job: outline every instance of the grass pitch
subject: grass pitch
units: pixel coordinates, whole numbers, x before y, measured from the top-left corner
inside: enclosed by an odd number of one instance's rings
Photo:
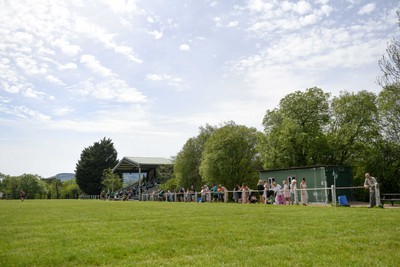
[[[143,202],[131,201],[127,202],[90,200],[26,200],[25,202],[17,201],[0,201],[0,266],[398,266],[400,259],[400,209],[339,208],[312,206],[297,206],[249,205],[214,203],[189,203]]]

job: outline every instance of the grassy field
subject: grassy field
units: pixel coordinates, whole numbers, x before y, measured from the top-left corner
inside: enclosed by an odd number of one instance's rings
[[[203,203],[127,202],[117,202],[93,200],[28,200],[24,202],[18,201],[0,201],[0,266],[279,266],[400,266],[400,209],[339,208],[315,206],[294,206],[246,205],[213,203]]]

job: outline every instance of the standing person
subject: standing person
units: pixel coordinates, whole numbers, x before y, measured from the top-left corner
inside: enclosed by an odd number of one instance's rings
[[[211,202],[214,202],[216,199],[219,203],[218,195],[219,197],[218,189],[216,185],[214,183],[211,189],[211,190],[213,193]]]
[[[296,193],[297,187],[297,182],[295,178],[292,178],[291,186],[290,187],[291,199],[292,205],[295,204],[297,205],[298,204],[297,197],[297,191]]]
[[[257,188],[259,197],[259,203],[264,203],[263,194],[264,188],[264,184],[262,180],[260,179],[257,184]]]
[[[284,180],[283,183],[283,189],[284,197],[287,204],[288,202],[290,206],[291,203],[291,194],[289,189],[289,185],[288,185],[286,180]]]
[[[240,186],[238,185],[236,185],[233,190],[233,199],[235,203],[238,203],[239,198],[239,194]]]
[[[22,189],[20,192],[20,198],[23,203],[25,196],[25,193]]]
[[[242,191],[242,203],[247,203],[245,204],[249,203],[249,197],[250,191],[249,187],[245,184],[243,183],[241,188],[240,189],[241,193]]]
[[[221,192],[223,195],[223,199],[224,203],[227,203],[229,199],[228,194],[228,190],[225,186],[221,185],[220,188],[221,188]]]
[[[301,200],[302,204],[306,206],[308,203],[308,196],[306,180],[307,179],[303,178],[300,184],[301,194]]]
[[[263,200],[265,200],[261,203],[266,204],[267,204],[268,198],[268,194],[269,186],[267,181],[265,181],[263,187],[264,185],[263,196]]]
[[[282,187],[278,184],[275,182],[273,182],[272,187],[272,191],[273,189],[276,195],[276,204],[281,205],[281,204],[286,205],[286,202],[282,191]]]
[[[370,204],[369,208],[376,206],[376,193],[375,186],[377,182],[375,178],[373,177],[368,173],[366,173],[365,176],[364,188],[369,189],[369,200]]]

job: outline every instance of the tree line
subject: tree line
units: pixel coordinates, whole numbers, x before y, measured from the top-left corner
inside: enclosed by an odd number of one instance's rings
[[[2,198],[7,199],[19,199],[21,190],[25,192],[25,197],[29,199],[67,199],[78,198],[82,191],[80,189],[74,180],[70,180],[62,182],[60,179],[54,178],[50,178],[46,179],[37,175],[29,174],[24,174],[16,177],[2,174],[0,174],[1,179],[0,182],[0,191],[3,195],[2,194]]]

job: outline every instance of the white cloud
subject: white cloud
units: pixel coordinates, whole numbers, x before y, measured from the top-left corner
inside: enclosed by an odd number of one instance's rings
[[[65,70],[72,70],[77,69],[77,65],[75,63],[69,62],[71,63],[67,63],[63,65],[59,65],[58,68],[58,69],[62,71]]]
[[[283,33],[288,30],[297,30],[307,27],[305,26],[315,25],[326,17],[328,17],[333,10],[331,6],[324,4],[320,6],[313,6],[305,1],[292,2],[284,1],[265,3],[258,0],[253,0],[244,8],[249,11],[253,18],[250,20],[251,24],[248,28],[250,32],[254,33],[258,37],[263,37],[270,34]]]
[[[7,114],[12,115],[21,119],[31,120],[36,121],[43,122],[50,121],[51,117],[44,114],[38,111],[33,110],[28,107],[23,105],[19,106],[5,106],[1,104],[0,105],[0,112],[2,112]]]
[[[81,50],[81,49],[79,46],[70,44],[69,41],[62,39],[56,39],[50,44],[61,49],[62,52],[66,55],[72,57],[76,56]]]
[[[238,21],[230,21],[227,26],[228,27],[235,27],[239,24]]]
[[[154,23],[155,22],[154,18],[153,18],[149,16],[148,15],[147,20],[149,23]]]
[[[161,74],[150,74],[146,75],[146,79],[148,80],[155,81],[166,81],[168,86],[180,87],[183,83],[184,82],[183,79],[176,77],[163,73]]]
[[[85,54],[87,55],[82,55],[80,58],[80,62],[83,64],[94,73],[100,74],[100,75],[105,77],[109,77],[114,75],[111,70],[101,65],[100,63],[94,56]]]
[[[104,81],[95,83],[91,80],[87,80],[80,83],[76,85],[69,87],[70,91],[80,96],[85,97],[89,96],[94,98],[98,100],[103,100],[129,103],[146,102],[147,100],[146,96],[135,88],[128,85],[125,81],[117,79],[112,79]]]
[[[48,75],[44,78],[46,78],[46,80],[52,83],[59,85],[65,85],[65,83],[53,75]]]
[[[62,107],[60,108],[55,108],[53,111],[56,116],[64,116],[74,111],[75,110],[69,107]]]
[[[110,6],[112,10],[116,13],[135,13],[139,14],[142,12],[140,8],[139,8],[137,4],[138,0],[112,0],[114,1],[103,0],[103,4],[104,3]]]
[[[93,39],[100,42],[108,48],[112,49],[116,52],[127,57],[127,58],[136,63],[142,63],[142,61],[134,52],[132,48],[126,45],[121,45],[117,43],[114,39],[114,34],[109,33],[107,30],[99,26],[88,21],[88,19],[80,17],[76,17],[74,23],[75,21],[74,30],[78,33],[80,33]]]
[[[376,7],[375,4],[376,3],[371,3],[364,5],[358,12],[359,15],[362,15],[369,14],[374,11]]]
[[[97,132],[112,133],[125,133],[130,135],[139,133],[149,135],[155,132],[151,127],[148,117],[148,115],[141,105],[136,104],[122,109],[110,109],[99,110],[83,118],[81,117],[74,119],[65,119],[59,120],[55,123],[51,123],[50,127],[52,128],[70,130],[80,132],[99,133]]]
[[[38,91],[33,89],[29,87],[28,88],[24,88],[21,92],[23,96],[30,98],[42,99],[48,95],[44,92]]]
[[[148,34],[154,37],[154,39],[155,39],[157,40],[162,38],[163,37],[163,33],[159,31],[155,30],[151,32],[147,32]]]
[[[183,51],[190,51],[191,49],[189,45],[187,44],[181,44],[179,47],[180,50]]]

